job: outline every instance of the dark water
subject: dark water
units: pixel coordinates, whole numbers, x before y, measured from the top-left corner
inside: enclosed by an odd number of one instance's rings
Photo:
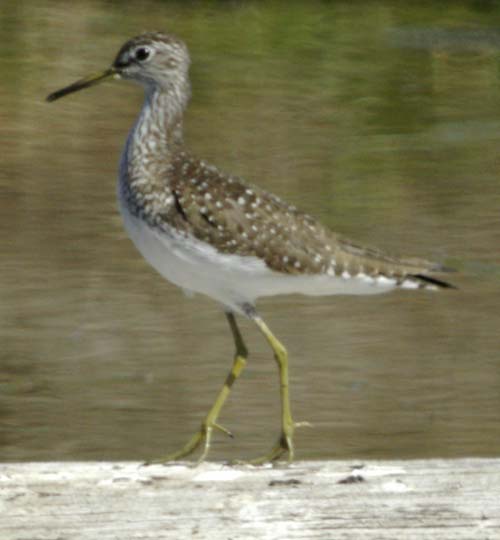
[[[145,459],[178,448],[197,427],[231,365],[232,341],[220,308],[206,298],[187,299],[145,264],[123,232],[115,203],[116,164],[127,132],[141,104],[141,91],[134,86],[113,82],[48,105],[44,95],[92,71],[106,67],[124,40],[146,29],[167,29],[186,39],[192,54],[193,95],[185,135],[195,153],[279,194],[346,235],[393,252],[430,258],[457,268],[453,280],[461,290],[436,294],[403,292],[378,297],[286,298],[262,300],[259,311],[290,351],[292,403],[296,420],[309,420],[315,428],[297,431],[298,458],[475,456],[498,455],[500,443],[500,161],[497,153],[500,141],[500,8],[493,2],[422,3],[410,8],[395,2],[126,2],[61,3],[24,1],[0,4],[1,68],[0,266],[0,460],[95,459]],[[279,412],[277,377],[269,349],[249,322],[241,322],[252,356],[220,419],[237,435],[233,441],[217,435],[211,458],[250,457],[268,449],[278,433]]]

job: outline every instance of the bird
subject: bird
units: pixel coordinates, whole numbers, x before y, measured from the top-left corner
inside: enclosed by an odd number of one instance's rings
[[[364,247],[325,227],[316,219],[259,186],[225,172],[192,154],[184,143],[183,118],[191,93],[189,74],[190,54],[184,42],[170,32],[147,32],[130,39],[121,47],[109,68],[79,80],[47,96],[49,102],[109,79],[123,79],[138,83],[144,88],[144,101],[139,115],[128,136],[120,160],[117,191],[120,210],[126,231],[140,253],[162,276],[188,293],[200,293],[214,299],[223,309],[234,341],[235,351],[231,368],[212,406],[198,429],[183,447],[151,462],[165,463],[182,459],[199,452],[198,462],[207,459],[215,430],[232,436],[231,432],[219,423],[219,415],[235,382],[247,364],[248,350],[235,317],[241,316],[252,321],[269,344],[278,367],[281,411],[280,432],[276,442],[267,453],[249,462],[259,464],[286,458],[291,462],[295,456],[294,435],[300,424],[293,420],[290,403],[287,349],[272,332],[255,307],[258,298],[295,293],[314,296],[377,294],[397,289],[451,289],[455,286],[435,275],[450,270],[442,265],[415,258],[398,258],[375,248]]]

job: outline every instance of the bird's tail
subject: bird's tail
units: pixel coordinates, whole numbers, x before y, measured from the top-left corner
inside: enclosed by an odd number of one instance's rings
[[[419,274],[408,274],[402,284],[403,288],[405,281],[410,280],[416,283],[417,286],[421,288],[440,288],[457,289],[457,287],[451,283],[437,278],[433,276],[417,273]]]

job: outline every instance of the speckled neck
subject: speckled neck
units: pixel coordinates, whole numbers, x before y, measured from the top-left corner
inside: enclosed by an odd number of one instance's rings
[[[149,182],[155,183],[161,178],[165,178],[165,174],[176,154],[180,152],[183,147],[183,115],[188,99],[188,91],[183,92],[174,88],[164,88],[158,86],[146,89],[145,100],[140,114],[129,135],[122,159],[121,170],[132,184],[137,181],[143,184]]]

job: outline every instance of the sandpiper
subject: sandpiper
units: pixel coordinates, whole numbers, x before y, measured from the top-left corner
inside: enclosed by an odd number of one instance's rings
[[[260,187],[224,172],[189,153],[183,142],[183,115],[190,96],[189,68],[190,58],[186,44],[171,34],[156,32],[139,35],[123,44],[110,68],[85,78],[49,95],[49,102],[112,77],[136,81],[144,87],[145,99],[141,112],[127,139],[119,167],[118,200],[126,231],[145,259],[165,278],[188,292],[202,293],[216,300],[225,310],[236,349],[233,364],[221,390],[199,429],[182,449],[156,461],[179,460],[201,447],[200,461],[207,457],[214,429],[231,434],[218,423],[218,417],[232,387],[246,364],[247,350],[234,315],[244,315],[255,323],[270,344],[279,368],[281,405],[281,435],[269,453],[252,461],[256,463],[275,460],[286,454],[290,461],[294,456],[293,434],[296,427],[290,410],[287,351],[256,311],[255,304],[259,297],[293,293],[309,295],[374,294],[398,289],[428,289],[451,288],[450,284],[429,274],[446,271],[440,265],[416,259],[395,258],[375,249],[362,247],[327,229],[313,218]]]

